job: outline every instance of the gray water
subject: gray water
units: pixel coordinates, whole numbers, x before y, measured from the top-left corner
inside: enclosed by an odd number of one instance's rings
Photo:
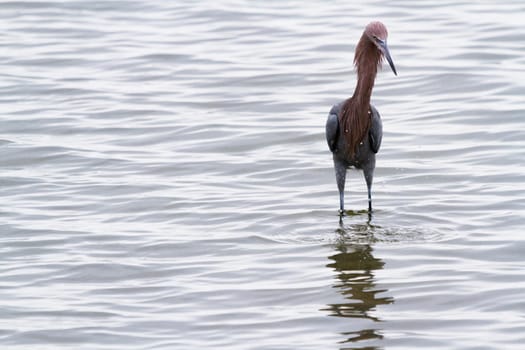
[[[64,1],[4,2],[0,3],[0,102],[0,196],[2,200],[0,247],[0,346],[4,349],[520,349],[525,346],[525,98],[525,4],[521,1],[438,2],[432,1],[309,1],[194,1]],[[370,221],[366,212],[366,188],[361,173],[351,173],[347,181],[347,216],[339,223],[338,198],[330,155],[324,137],[324,123],[331,105],[351,95],[355,84],[352,53],[365,25],[372,20],[382,20],[389,28],[389,46],[399,74],[396,78],[386,64],[378,76],[372,100],[382,115],[384,132],[373,191],[376,211]]]

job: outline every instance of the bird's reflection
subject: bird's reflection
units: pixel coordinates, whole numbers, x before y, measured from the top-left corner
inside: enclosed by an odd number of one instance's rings
[[[374,230],[378,227],[373,225],[369,221],[365,224],[356,224],[345,227],[341,220],[339,227],[336,231],[337,237],[334,247],[337,252],[327,258],[332,261],[327,266],[337,272],[335,286],[344,298],[346,302],[335,304],[328,304],[325,310],[332,316],[350,318],[357,318],[368,320],[366,328],[362,327],[344,333],[345,339],[342,343],[353,343],[382,338],[379,327],[375,324],[382,321],[374,311],[378,305],[390,304],[394,302],[393,298],[387,295],[387,290],[378,287],[374,271],[383,269],[384,262],[373,255]],[[364,323],[356,323],[362,326]]]

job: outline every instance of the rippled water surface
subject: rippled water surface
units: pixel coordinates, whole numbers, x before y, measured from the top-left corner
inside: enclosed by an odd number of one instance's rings
[[[2,349],[521,349],[525,343],[525,40],[523,1],[436,2],[342,1],[274,1],[41,1],[0,3],[1,29],[0,197],[2,201],[0,247],[0,342]],[[347,180],[347,215],[339,222],[337,193],[330,154],[324,139],[324,123],[331,105],[352,94],[356,78],[352,63],[354,48],[365,25],[372,20],[382,20],[389,28],[389,46],[399,74],[396,78],[386,65],[378,75],[372,99],[383,117],[384,133],[373,190],[376,210],[370,221],[366,212],[366,188],[361,174],[353,171]]]

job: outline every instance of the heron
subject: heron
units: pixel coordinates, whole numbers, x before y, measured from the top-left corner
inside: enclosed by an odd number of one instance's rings
[[[383,134],[381,117],[376,108],[370,102],[372,92],[378,68],[381,64],[383,57],[387,60],[393,72],[397,76],[396,70],[387,45],[387,39],[388,33],[385,25],[380,22],[376,21],[368,24],[365,28],[355,50],[354,63],[357,73],[357,83],[353,95],[332,107],[329,113],[326,124],[326,139],[333,156],[335,175],[339,193],[340,206],[339,211],[342,216],[344,212],[344,192],[347,169],[352,168],[363,170],[368,192],[368,212],[372,214],[372,199],[371,192],[376,161],[376,154],[380,148]]]

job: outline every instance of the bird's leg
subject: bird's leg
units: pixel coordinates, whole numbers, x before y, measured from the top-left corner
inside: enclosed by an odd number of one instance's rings
[[[371,188],[372,187],[368,186],[368,210],[371,214],[372,210],[372,205],[371,192]]]
[[[374,167],[364,168],[364,175],[367,186],[368,194],[368,208],[370,214],[372,211],[372,199],[371,192],[373,180]]]
[[[337,186],[338,186],[340,202],[340,206],[339,213],[342,214],[344,213],[344,192],[346,175],[346,171],[347,171],[346,167],[342,162],[336,161],[334,159],[334,166],[336,178]]]

